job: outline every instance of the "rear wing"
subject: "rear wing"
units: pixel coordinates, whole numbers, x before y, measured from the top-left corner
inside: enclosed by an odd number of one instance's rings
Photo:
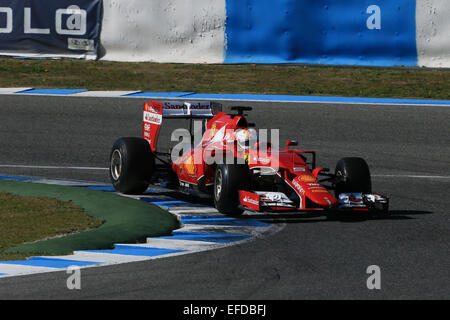
[[[143,138],[146,139],[149,143],[153,152],[156,152],[156,146],[163,118],[170,119],[209,119],[213,117],[218,113],[222,111],[222,105],[216,102],[200,101],[183,102],[177,101],[163,101],[159,102],[155,101],[151,101],[150,103],[144,103],[143,126]]]
[[[207,118],[211,118],[218,113],[222,111],[222,105],[216,102],[204,101],[181,102],[179,101],[163,101],[159,102],[153,101],[150,104],[146,103],[144,105],[144,111],[146,111],[146,107],[151,107],[147,109],[154,109],[158,110],[158,113],[162,115],[163,118],[200,118],[202,119]]]

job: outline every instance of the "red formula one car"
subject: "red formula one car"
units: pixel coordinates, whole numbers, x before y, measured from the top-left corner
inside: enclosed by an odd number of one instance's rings
[[[280,212],[323,211],[334,210],[388,212],[389,198],[377,193],[372,193],[371,178],[368,166],[362,158],[351,157],[342,159],[337,162],[335,173],[330,173],[327,168],[316,167],[316,153],[312,151],[290,149],[298,143],[289,139],[283,148],[277,147],[273,140],[267,141],[248,123],[244,112],[250,111],[251,107],[231,106],[232,115],[222,112],[222,105],[212,102],[198,102],[184,103],[172,101],[154,102],[144,104],[143,128],[143,138],[120,138],[114,143],[110,156],[110,177],[113,185],[117,191],[128,194],[137,194],[145,192],[150,183],[164,182],[166,186],[186,193],[212,197],[217,210],[223,214],[235,216],[246,210],[262,212]],[[168,153],[157,152],[157,142],[161,126],[165,119],[178,118],[190,119],[190,130],[181,130],[179,143]]]

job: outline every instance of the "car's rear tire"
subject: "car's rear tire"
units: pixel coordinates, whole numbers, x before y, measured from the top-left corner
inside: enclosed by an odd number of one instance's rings
[[[348,157],[342,159],[337,162],[335,173],[336,177],[335,188],[335,195],[337,196],[341,193],[371,193],[372,191],[371,177],[369,168],[365,160],[361,158],[355,157]]]
[[[248,190],[249,186],[249,170],[247,165],[239,164],[224,164],[220,165],[217,165],[216,169],[213,198],[215,206],[220,213],[231,216],[239,216],[245,211],[239,207],[240,203],[239,190]]]
[[[152,175],[155,169],[155,159],[149,144],[145,139],[135,137],[119,138],[113,145],[110,155],[110,168],[109,173],[111,181],[115,189],[120,192],[126,194],[139,194],[145,192],[151,180]]]

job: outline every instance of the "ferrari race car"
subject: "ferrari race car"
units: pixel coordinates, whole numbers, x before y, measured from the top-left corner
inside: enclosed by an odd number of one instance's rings
[[[367,163],[360,157],[347,157],[338,161],[334,173],[330,173],[327,168],[316,167],[316,155],[314,151],[292,149],[298,142],[289,139],[283,148],[277,147],[278,141],[267,141],[267,134],[258,136],[253,124],[248,123],[245,112],[251,111],[252,107],[236,106],[231,108],[231,114],[224,113],[220,104],[212,102],[197,102],[185,103],[174,101],[144,103],[143,120],[143,138],[133,137],[120,138],[114,143],[110,155],[110,177],[115,190],[127,194],[139,194],[145,192],[150,184],[161,184],[166,187],[190,194],[211,197],[217,210],[225,215],[238,216],[246,210],[261,212],[298,212],[339,210],[354,211],[388,212],[389,199],[385,196],[372,192],[371,177]],[[177,145],[167,152],[158,152],[157,145],[160,130],[164,121],[175,118],[188,119],[190,130],[181,130]]]

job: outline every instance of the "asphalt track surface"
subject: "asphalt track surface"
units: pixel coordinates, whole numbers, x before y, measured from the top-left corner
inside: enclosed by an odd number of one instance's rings
[[[386,219],[328,219],[321,217],[284,216],[275,220],[286,226],[278,233],[231,247],[164,259],[82,270],[82,290],[68,290],[66,286],[68,274],[60,272],[0,279],[0,299],[450,299],[450,229],[449,225],[450,155],[450,107],[434,107],[278,103],[245,103],[254,107],[248,118],[260,128],[279,128],[281,139],[297,138],[302,149],[317,150],[318,165],[333,169],[338,159],[347,156],[363,156],[369,164],[373,177],[373,189],[391,196],[391,217]],[[116,138],[123,136],[141,136],[143,99],[127,99],[19,96],[0,96],[0,175],[13,175],[109,182],[106,170],[110,148]],[[381,268],[381,290],[369,290],[365,284],[369,275],[366,271],[371,264]],[[161,134],[160,142],[167,141],[169,128]]]

